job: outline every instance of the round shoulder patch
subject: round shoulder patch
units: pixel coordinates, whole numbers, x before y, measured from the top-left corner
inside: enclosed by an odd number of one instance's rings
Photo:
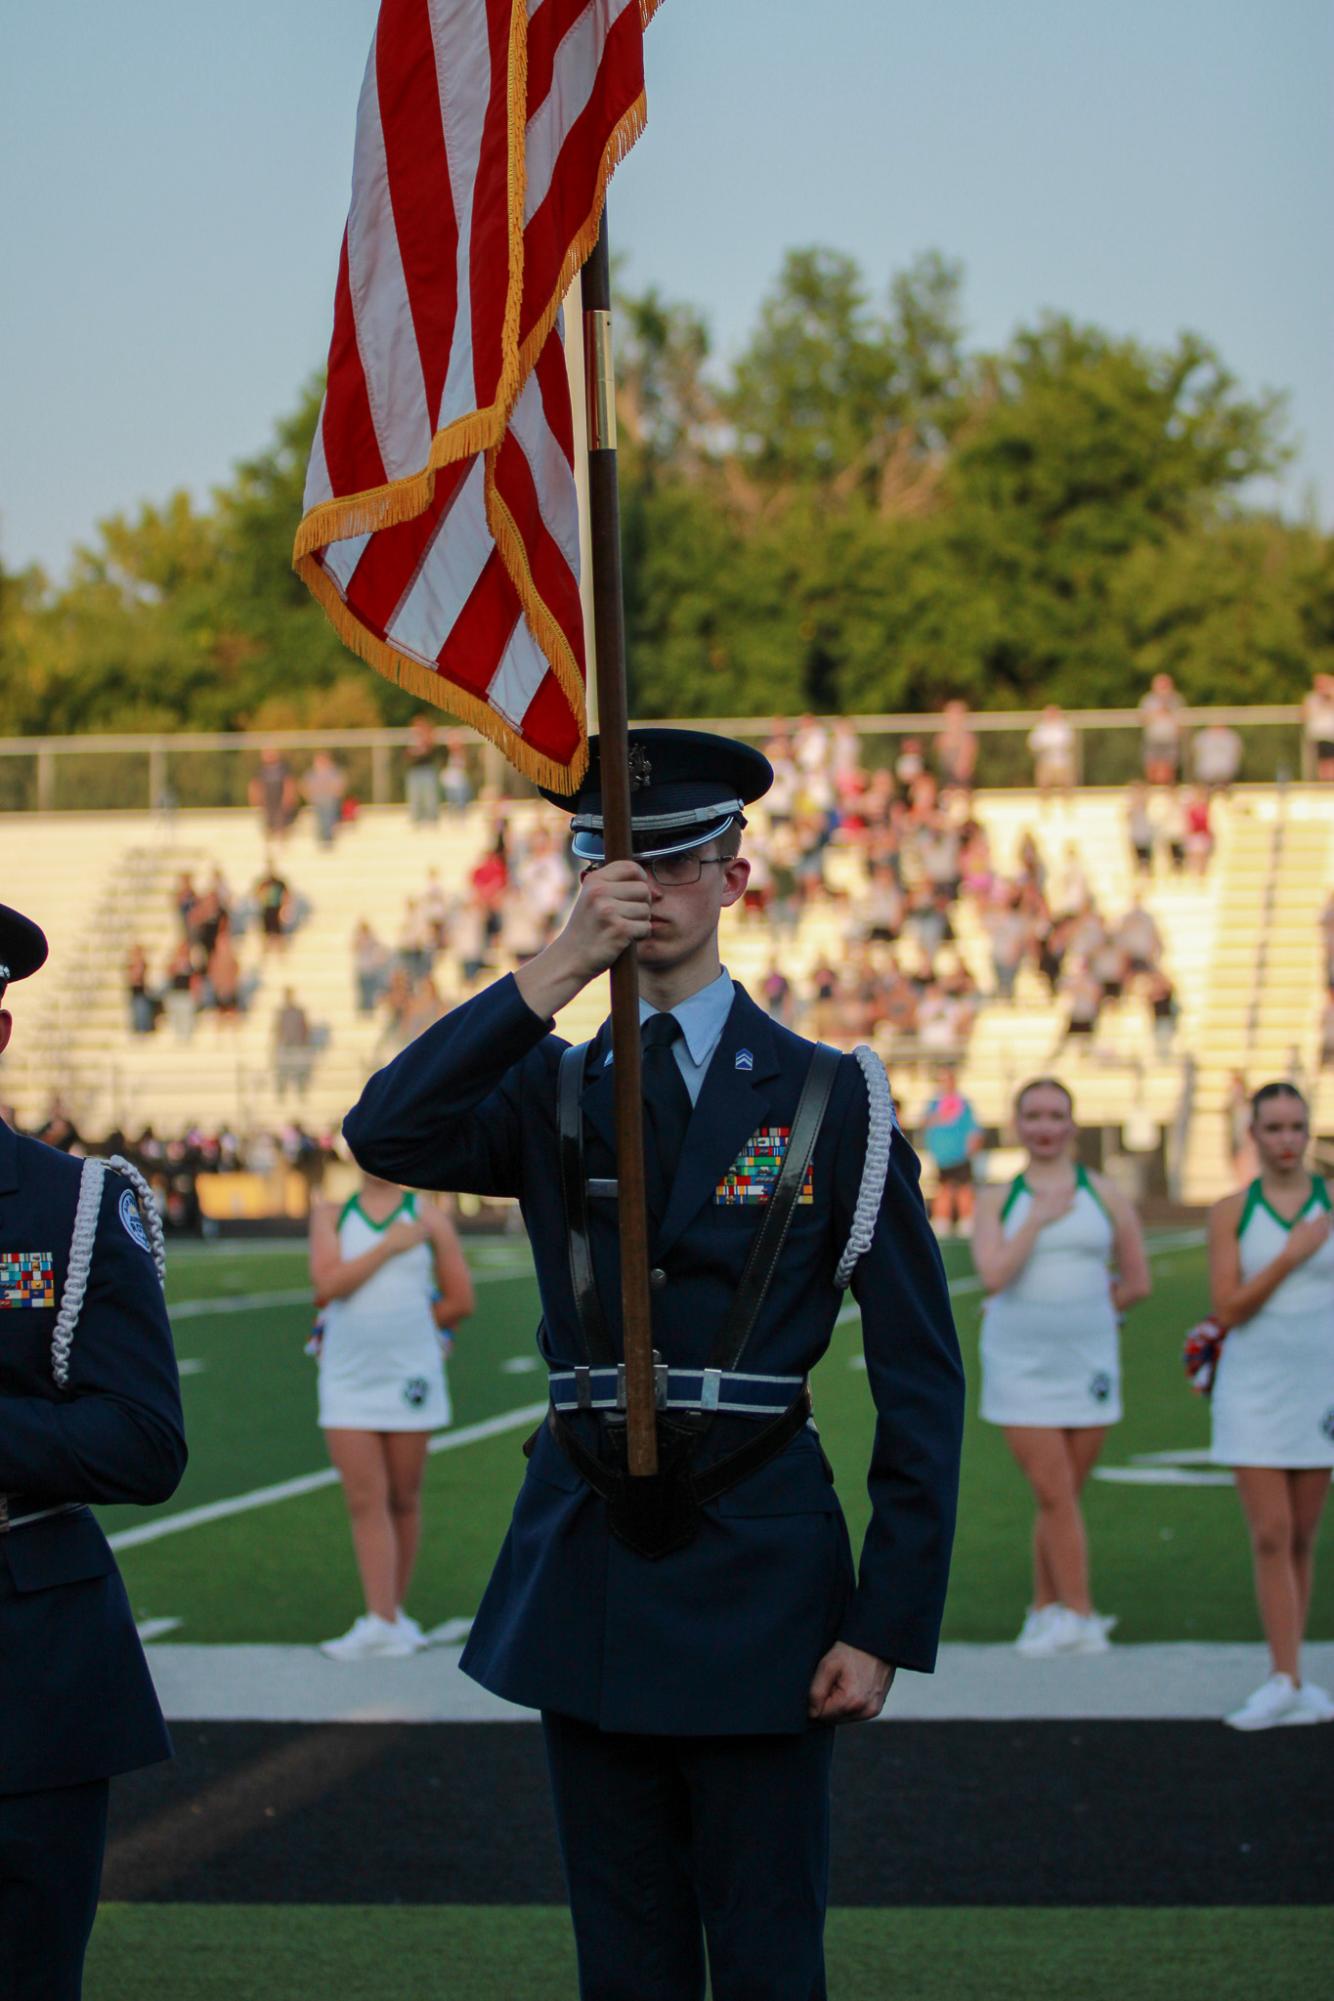
[[[134,1190],[126,1187],[120,1195],[118,1206],[119,1218],[126,1232],[140,1248],[151,1255],[151,1246],[139,1210]]]

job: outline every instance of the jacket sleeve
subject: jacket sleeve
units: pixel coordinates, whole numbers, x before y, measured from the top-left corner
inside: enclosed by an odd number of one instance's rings
[[[0,1490],[46,1501],[156,1504],[169,1498],[179,1483],[187,1458],[178,1377],[169,1320],[153,1259],[130,1234],[120,1215],[120,1201],[130,1184],[118,1174],[107,1173],[87,1288],[73,1338],[68,1389],[64,1394],[6,1398],[0,1408]]]
[[[884,1193],[872,1243],[854,1271],[850,1288],[861,1309],[866,1372],[878,1416],[867,1485],[873,1509],[862,1550],[858,1581],[839,1638],[896,1666],[927,1673],[934,1669],[954,1532],[964,1403],[964,1378],[943,1263],[919,1190],[918,1157],[896,1125]],[[837,1207],[844,1241],[861,1179],[868,1120],[861,1074],[856,1072],[856,1095],[845,1122],[836,1175]]]
[[[507,976],[440,1019],[369,1080],[359,1100],[343,1121],[343,1136],[361,1168],[395,1183],[488,1195],[520,1194],[523,1126],[523,1062],[547,1037],[551,1028],[527,1007],[512,976]]]

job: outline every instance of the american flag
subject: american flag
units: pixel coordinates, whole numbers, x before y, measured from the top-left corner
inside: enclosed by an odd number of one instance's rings
[[[587,756],[574,442],[560,321],[561,300],[595,241],[607,179],[645,124],[642,33],[659,0],[382,0],[358,109],[351,204],[339,264],[325,398],[312,449],[294,564],[348,645],[389,678],[465,720],[499,745],[518,769],[538,782],[567,787],[581,778]]]

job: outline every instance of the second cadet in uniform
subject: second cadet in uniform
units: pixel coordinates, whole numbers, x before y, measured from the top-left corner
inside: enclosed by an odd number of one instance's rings
[[[76,2001],[99,1890],[111,1776],[170,1756],[170,1747],[121,1577],[88,1503],[160,1503],[178,1485],[186,1458],[177,1373],[159,1271],[135,1190],[127,1179],[19,1135],[0,1120],[0,1993],[6,2001]],[[0,989],[37,971],[47,956],[46,938],[32,921],[0,905]],[[0,1051],[11,1039],[12,1015],[0,1008]]]
[[[634,860],[604,865],[597,748],[580,795],[562,799],[586,875],[565,930],[542,953],[439,1021],[371,1081],[343,1130],[362,1167],[396,1181],[519,1198],[532,1242],[544,1311],[538,1342],[550,1373],[551,1417],[535,1436],[511,1527],[463,1657],[464,1669],[496,1693],[542,1712],[585,2001],[699,2001],[708,1964],[715,2001],[810,2001],[825,1994],[822,1935],[827,1894],[831,1725],[877,1715],[897,1665],[928,1672],[935,1660],[953,1530],[963,1384],[941,1259],[918,1192],[916,1158],[892,1125],[886,1083],[875,1061],[825,1052],[771,1020],[720,965],[718,919],[745,891],[749,866],[738,852],[745,805],[768,789],[768,761],[745,745],[703,733],[645,730],[632,733]],[[574,1053],[552,1031],[553,1015],[633,944],[641,986],[653,1338],[659,1354],[660,1514],[648,1520],[624,1465],[614,1094],[609,1028]],[[868,1379],[878,1418],[868,1478],[873,1511],[858,1571],[810,1410],[806,1380],[828,1345],[849,1273],[862,1313]],[[757,1236],[776,1213],[787,1229],[754,1263]]]

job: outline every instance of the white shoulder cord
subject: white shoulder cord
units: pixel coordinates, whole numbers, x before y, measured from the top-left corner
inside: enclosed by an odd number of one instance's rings
[[[52,1369],[55,1382],[62,1388],[68,1385],[70,1352],[89,1277],[106,1172],[110,1166],[130,1180],[138,1200],[139,1211],[146,1228],[159,1283],[165,1284],[166,1254],[161,1221],[149,1185],[138,1169],[121,1155],[110,1159],[86,1158],[83,1163],[64,1290],[52,1338]]]
[[[862,1072],[868,1096],[868,1132],[862,1178],[854,1210],[849,1238],[835,1273],[835,1286],[846,1288],[859,1258],[870,1248],[887,1178],[893,1131],[898,1121],[884,1064],[868,1045],[858,1045],[853,1053]]]

